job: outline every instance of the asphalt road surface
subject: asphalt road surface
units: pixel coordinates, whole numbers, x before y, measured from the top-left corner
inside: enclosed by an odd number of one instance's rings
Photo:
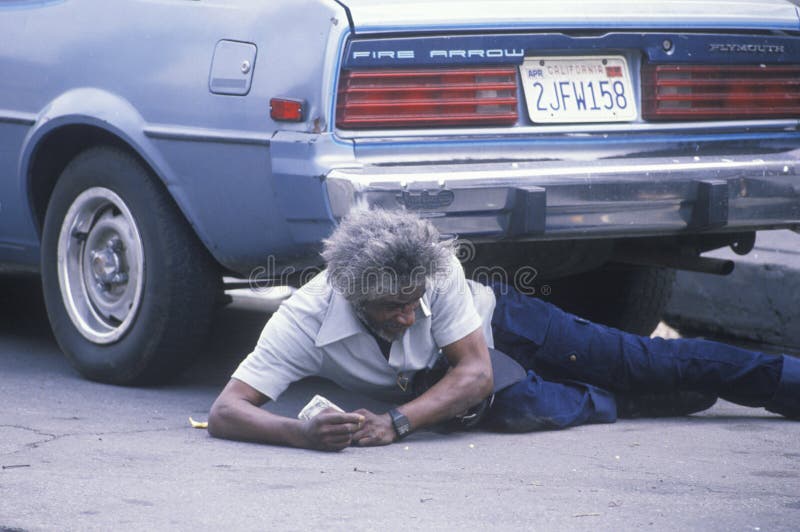
[[[122,388],[88,382],[79,377],[64,359],[49,332],[35,279],[0,279],[0,530],[349,530],[376,529],[501,530],[797,530],[800,525],[800,423],[783,420],[762,410],[720,403],[704,414],[681,419],[624,421],[551,432],[511,435],[478,432],[454,434],[419,433],[398,444],[380,448],[354,448],[333,454],[216,440],[188,425],[189,416],[204,420],[212,401],[234,367],[258,337],[264,314],[231,306],[220,312],[208,347],[194,367],[172,385],[155,388]],[[348,408],[368,403],[317,380],[294,387],[272,408],[291,416],[316,392]]]

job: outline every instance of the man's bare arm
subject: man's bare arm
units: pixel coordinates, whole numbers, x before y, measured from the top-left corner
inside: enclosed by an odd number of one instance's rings
[[[420,396],[398,408],[409,420],[412,430],[423,428],[452,418],[464,412],[488,396],[492,392],[493,380],[490,357],[482,330],[481,327],[463,338],[443,348],[443,352],[453,367],[441,380]],[[378,416],[367,411],[356,411],[365,416],[367,421],[362,429],[355,434],[353,440],[360,445],[379,445],[391,443],[396,437],[389,414]]]
[[[236,379],[231,379],[212,406],[209,418],[208,430],[213,437],[323,450],[340,450],[350,445],[352,441],[352,434],[357,431],[364,421],[363,415],[355,414],[345,414],[326,410],[311,420],[303,421],[280,416],[259,408],[270,399],[247,384]]]
[[[443,353],[448,359],[452,368],[441,380],[419,397],[400,407],[399,410],[409,419],[412,429],[422,428],[454,417],[464,412],[485,398],[492,392],[493,378],[490,357],[482,330],[480,327],[464,338],[442,348]]]

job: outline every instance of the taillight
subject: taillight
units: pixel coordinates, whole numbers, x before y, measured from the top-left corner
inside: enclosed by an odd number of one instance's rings
[[[294,99],[280,98],[272,98],[270,101],[270,115],[273,120],[280,121],[299,122],[303,121],[304,111],[303,101]]]
[[[516,67],[486,67],[481,68],[415,69],[392,69],[343,71],[339,82],[336,125],[340,128],[379,128],[421,126],[445,127],[471,125],[511,125],[517,122],[517,94]]]
[[[683,120],[722,119],[789,118],[800,117],[800,65],[644,65],[642,71],[643,118],[647,120],[662,120],[679,119]]]

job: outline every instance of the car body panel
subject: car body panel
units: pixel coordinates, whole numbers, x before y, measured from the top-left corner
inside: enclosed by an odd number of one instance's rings
[[[125,0],[111,3],[101,0],[67,0],[60,2],[13,2],[0,5],[0,64],[5,72],[14,72],[0,84],[0,262],[38,264],[39,221],[32,213],[30,175],[32,159],[40,142],[62,126],[84,124],[103,129],[128,145],[155,171],[211,253],[227,268],[240,271],[261,262],[270,251],[291,254],[293,244],[284,212],[276,200],[277,190],[291,185],[271,178],[269,140],[277,127],[269,116],[269,98],[290,93],[305,99],[311,123],[323,124],[332,89],[324,64],[338,62],[339,42],[348,31],[344,10],[333,2],[317,1],[272,3],[251,0],[194,2],[186,0]],[[215,47],[222,38],[255,44],[260,54],[253,69],[253,88],[246,97],[213,94],[209,89],[209,76]],[[281,19],[304,30],[290,34],[263,30]],[[296,73],[291,87],[273,77],[274,69]],[[286,128],[307,129],[307,124],[290,125]],[[292,46],[299,55],[281,53]]]

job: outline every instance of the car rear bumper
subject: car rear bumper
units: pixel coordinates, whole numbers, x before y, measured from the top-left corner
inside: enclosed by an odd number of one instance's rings
[[[431,215],[441,231],[482,240],[505,238],[527,240],[551,240],[581,238],[604,238],[674,234],[712,230],[719,232],[800,226],[800,150],[732,157],[726,156],[644,158],[590,161],[537,161],[370,165],[333,169],[324,176],[332,215],[338,218],[357,205],[412,209]]]

